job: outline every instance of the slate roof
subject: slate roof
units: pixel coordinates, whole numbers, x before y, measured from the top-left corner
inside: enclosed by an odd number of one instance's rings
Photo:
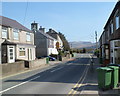
[[[47,38],[54,40],[56,40],[56,39],[49,35],[45,33],[40,31],[39,29],[38,32],[39,32]]]
[[[116,11],[120,6],[120,0],[118,0],[118,1],[115,6],[107,22],[105,25],[104,30],[109,23],[112,17],[114,17],[114,15]]]
[[[2,22],[0,22],[0,25],[6,26],[7,27],[16,28],[20,30],[31,32],[33,32],[27,28],[15,20],[2,16],[0,16],[0,20],[2,20]]]

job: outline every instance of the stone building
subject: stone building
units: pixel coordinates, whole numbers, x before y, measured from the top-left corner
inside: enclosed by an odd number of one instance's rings
[[[101,36],[99,41],[100,47],[100,55],[103,60],[103,63],[106,64],[113,63],[120,64],[120,1],[118,1],[116,5],[115,6],[115,7],[112,12],[104,28],[104,30]]]

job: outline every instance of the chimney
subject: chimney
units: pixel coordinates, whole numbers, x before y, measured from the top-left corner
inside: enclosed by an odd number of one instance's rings
[[[35,20],[34,23],[31,24],[31,30],[33,31],[37,31],[38,29],[38,23],[35,23]]]
[[[52,33],[52,29],[50,27],[49,32]]]
[[[42,28],[42,26],[40,26],[39,30],[44,33],[45,33],[45,28]]]

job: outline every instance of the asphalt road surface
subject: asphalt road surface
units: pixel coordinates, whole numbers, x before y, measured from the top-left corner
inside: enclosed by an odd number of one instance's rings
[[[13,94],[10,96],[14,96],[14,94],[70,94],[74,92],[73,87],[77,86],[77,84],[81,82],[85,75],[89,66],[90,60],[90,54],[77,54],[76,58],[74,60],[66,62],[66,63],[59,64],[50,66],[45,68],[39,69],[32,71],[21,74],[14,76],[6,78],[2,80],[2,91],[0,91],[0,94]]]

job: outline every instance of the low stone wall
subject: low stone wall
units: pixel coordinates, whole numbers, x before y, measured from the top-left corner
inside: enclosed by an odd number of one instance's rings
[[[10,63],[0,64],[0,69],[2,69],[2,76],[0,76],[0,78],[4,77],[18,73],[22,72],[23,70],[24,72],[27,67],[28,69],[28,70],[40,67],[44,67],[46,64],[47,66],[46,62],[46,58],[42,59],[38,59],[31,61],[19,61],[12,63]],[[67,57],[63,57],[62,60],[63,61],[66,61],[67,59],[71,59],[70,58],[68,55]],[[60,64],[61,61],[54,61],[51,63],[55,62],[53,63],[58,63],[59,62]]]
[[[32,69],[30,68],[35,68],[40,67],[46,65],[46,58],[42,59],[39,59],[31,61],[29,61],[29,68]]]
[[[69,54],[65,57],[62,57],[62,61],[66,61],[66,60],[71,58],[72,57],[71,54]]]
[[[24,71],[24,61],[17,61],[19,62],[10,63],[0,64],[0,69],[2,69],[2,77],[10,75],[15,74],[19,72]]]

